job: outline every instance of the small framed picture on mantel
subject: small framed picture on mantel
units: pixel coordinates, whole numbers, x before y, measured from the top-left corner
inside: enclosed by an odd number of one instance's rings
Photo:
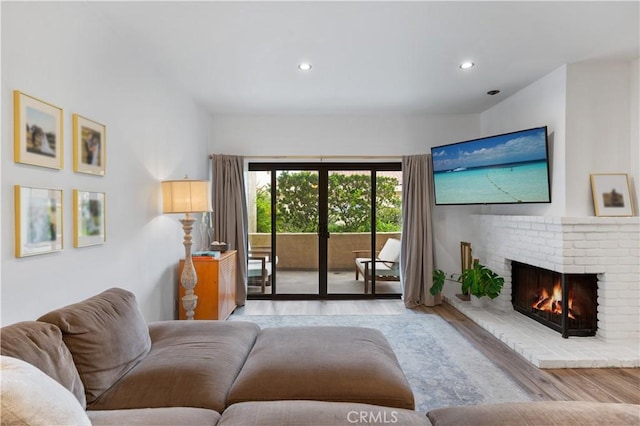
[[[611,217],[625,217],[634,215],[633,204],[631,197],[628,175],[624,173],[614,173],[610,174],[590,174],[594,206],[596,216]]]

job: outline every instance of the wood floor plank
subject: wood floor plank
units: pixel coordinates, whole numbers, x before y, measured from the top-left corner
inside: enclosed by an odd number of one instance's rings
[[[450,305],[446,304],[431,308],[423,307],[411,310],[405,309],[401,301],[394,300],[314,301],[247,301],[247,306],[237,309],[234,315],[350,315],[367,314],[371,315],[424,314],[439,315],[460,333],[477,349],[493,362],[535,400],[597,401],[640,404],[640,369],[634,368],[578,369],[538,369],[502,342]]]

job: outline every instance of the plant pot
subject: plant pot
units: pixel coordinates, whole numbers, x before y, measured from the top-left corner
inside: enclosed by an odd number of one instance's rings
[[[479,308],[487,308],[490,304],[490,298],[486,296],[483,296],[479,298],[477,296],[471,295],[471,306]]]

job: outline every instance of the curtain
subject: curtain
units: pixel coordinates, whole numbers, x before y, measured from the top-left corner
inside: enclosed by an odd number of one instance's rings
[[[236,305],[245,306],[247,291],[247,237],[248,221],[246,207],[246,197],[244,181],[244,160],[242,156],[223,155],[213,154],[212,159],[211,177],[212,183],[212,206],[213,210],[212,219],[214,230],[214,240],[229,243],[232,249],[237,250],[236,283]]]
[[[403,287],[403,295],[404,303],[407,308],[414,308],[420,305],[431,306],[441,303],[441,296],[432,296],[429,291],[432,284],[432,277],[434,265],[433,235],[432,231],[431,210],[433,196],[432,191],[432,184],[431,159],[429,154],[402,156],[402,194],[403,204],[402,211],[403,225],[401,243],[400,270]]]

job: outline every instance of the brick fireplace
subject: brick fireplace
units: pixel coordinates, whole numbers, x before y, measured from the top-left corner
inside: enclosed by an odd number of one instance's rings
[[[563,274],[595,274],[597,278],[597,336],[607,341],[640,341],[640,233],[640,221],[639,217],[621,218],[587,217],[583,218],[504,215],[475,215],[481,234],[480,240],[474,243],[474,255],[505,278],[505,285],[499,297],[493,301],[495,307],[506,311],[511,310],[512,294],[511,261],[535,266]]]
[[[512,291],[512,305],[515,310],[562,334],[565,339],[571,336],[592,336],[596,334],[597,326],[597,274],[562,274],[534,266],[513,261],[511,265]]]
[[[579,218],[501,215],[472,215],[472,225],[480,231],[472,240],[473,254],[506,279],[501,295],[484,308],[478,308],[456,297],[447,297],[447,301],[538,368],[573,368],[640,367],[640,218]],[[511,268],[513,261],[536,266],[563,274],[591,274],[597,278],[597,330],[595,336],[563,338],[560,333],[545,326],[513,309]]]

